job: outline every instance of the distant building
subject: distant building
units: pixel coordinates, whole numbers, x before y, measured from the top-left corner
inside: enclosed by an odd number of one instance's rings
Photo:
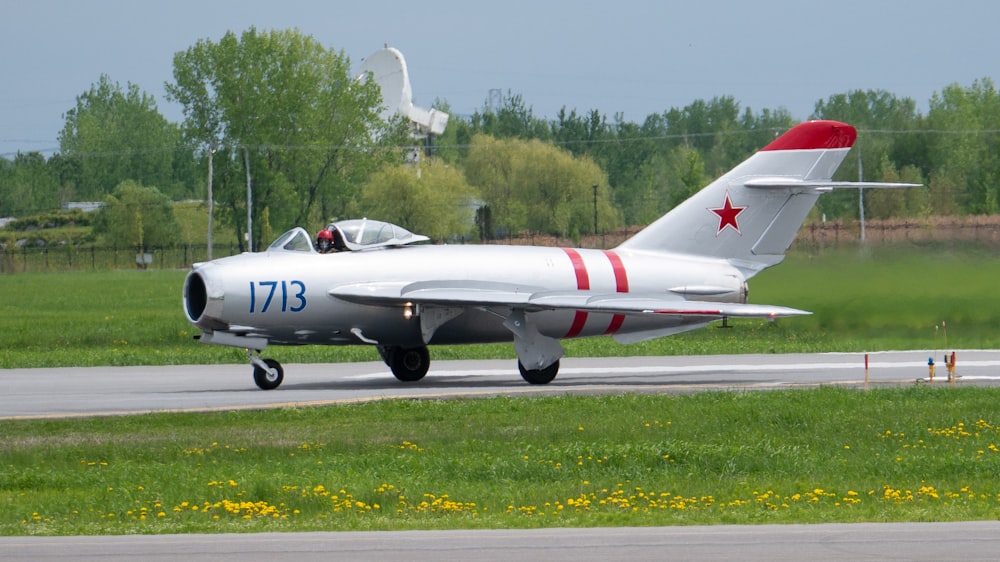
[[[61,209],[64,211],[68,211],[76,209],[82,210],[84,212],[93,212],[105,207],[105,202],[68,202],[61,205]]]

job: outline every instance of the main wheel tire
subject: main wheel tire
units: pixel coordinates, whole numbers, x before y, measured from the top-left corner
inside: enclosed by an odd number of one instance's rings
[[[405,382],[413,382],[418,381],[425,376],[429,368],[430,359],[427,347],[407,348],[394,347],[389,349],[388,358],[388,364],[394,376],[399,380]]]
[[[530,384],[540,385],[550,383],[557,375],[559,368],[559,360],[546,368],[534,370],[526,369],[522,363],[518,360],[518,368],[523,379]]]
[[[275,370],[275,375],[262,368],[255,366],[253,375],[254,381],[259,388],[263,390],[272,390],[278,387],[283,380],[283,369],[279,362],[273,359],[262,359],[268,366]]]

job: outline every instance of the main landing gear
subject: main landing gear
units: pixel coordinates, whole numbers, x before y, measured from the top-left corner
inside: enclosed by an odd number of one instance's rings
[[[395,377],[402,382],[415,382],[421,380],[426,374],[429,368],[430,360],[428,349],[424,346],[408,348],[393,346],[378,346],[378,350],[383,360],[389,367]]]
[[[384,361],[390,368],[394,376],[399,380],[405,382],[417,382],[425,376],[429,368],[430,360],[429,353],[426,347],[405,348],[392,346],[379,346],[379,351]],[[560,366],[558,361],[542,369],[528,369],[518,360],[518,369],[523,379],[530,384],[539,385],[550,383],[556,376]]]
[[[379,346],[378,349],[383,359],[398,380],[404,382],[415,382],[423,379],[429,369],[430,359],[428,350],[425,346],[409,348],[393,346]],[[260,358],[260,351],[247,349],[247,356],[253,367],[253,376],[255,384],[262,390],[274,390],[283,382],[283,369],[279,361],[269,358]],[[547,367],[540,369],[528,369],[518,360],[518,369],[523,379],[530,384],[541,385],[550,383],[556,376],[560,366],[558,360]]]
[[[556,362],[546,368],[532,370],[526,369],[522,363],[518,360],[518,369],[523,379],[530,384],[537,385],[549,384],[556,377],[560,365],[558,359]]]

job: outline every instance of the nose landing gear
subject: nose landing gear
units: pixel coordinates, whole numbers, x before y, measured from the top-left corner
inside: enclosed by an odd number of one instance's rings
[[[277,388],[283,380],[283,369],[279,362],[271,358],[261,359],[259,350],[253,350],[247,349],[247,355],[249,360],[254,367],[253,375],[255,384],[262,390],[271,390]]]

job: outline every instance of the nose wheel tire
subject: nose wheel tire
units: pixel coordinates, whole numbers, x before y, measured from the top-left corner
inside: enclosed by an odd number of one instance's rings
[[[518,367],[521,375],[524,380],[531,384],[541,385],[550,383],[557,375],[559,368],[559,360],[546,368],[534,370],[526,369],[522,363],[518,360]]]
[[[273,373],[258,366],[254,366],[254,381],[259,388],[263,390],[271,390],[277,388],[283,380],[283,369],[279,362],[273,359],[263,359],[263,362],[275,372]]]

